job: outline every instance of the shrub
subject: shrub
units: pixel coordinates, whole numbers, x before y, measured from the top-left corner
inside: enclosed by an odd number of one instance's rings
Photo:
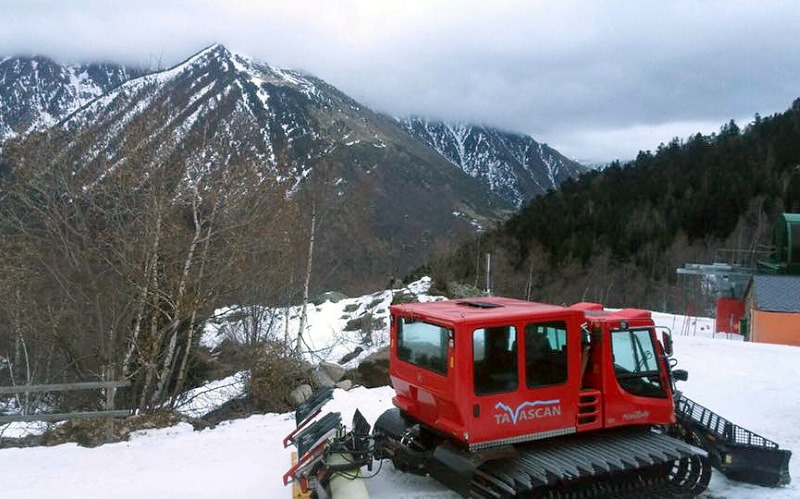
[[[253,346],[256,355],[253,359],[248,394],[255,410],[269,412],[285,412],[293,409],[289,399],[289,394],[294,388],[303,383],[310,383],[309,374],[309,364],[294,354],[287,345],[280,342],[268,340],[262,344]]]
[[[485,296],[482,290],[473,285],[456,282],[449,282],[447,286],[447,296],[452,299],[467,298]]]

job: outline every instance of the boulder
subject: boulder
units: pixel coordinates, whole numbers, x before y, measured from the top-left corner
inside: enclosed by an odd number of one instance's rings
[[[348,320],[343,329],[343,331],[347,332],[360,331],[362,326],[362,321],[361,317]]]
[[[342,300],[349,298],[345,294],[335,291],[329,291],[321,294],[312,301],[316,305],[320,305],[325,302],[329,301],[333,303],[337,303]]]
[[[343,377],[345,373],[345,369],[339,365],[322,361],[319,365],[320,369],[323,370],[334,383],[340,381]]]
[[[359,376],[361,381],[364,386],[369,388],[389,385],[389,350],[387,346],[370,355],[361,362],[358,367]]]
[[[307,384],[301,384],[290,392],[289,396],[290,400],[295,407],[299,406],[304,402],[312,395],[313,391],[311,386]]]
[[[335,384],[333,379],[329,376],[325,370],[318,366],[310,371],[310,375],[311,381],[315,388],[332,388]]]
[[[343,390],[347,391],[351,389],[353,384],[351,380],[347,379],[346,379],[336,383],[336,388],[339,388]]]
[[[354,350],[354,351],[347,354],[342,357],[338,362],[338,364],[342,365],[347,363],[358,356],[359,355],[363,352],[363,348],[361,346],[357,346]]]

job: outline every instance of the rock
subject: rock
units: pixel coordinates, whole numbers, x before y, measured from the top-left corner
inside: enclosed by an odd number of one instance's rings
[[[328,301],[335,303],[348,298],[345,294],[335,291],[329,291],[321,294],[312,301],[316,305],[320,305]]]
[[[394,291],[393,294],[392,304],[414,303],[419,301],[417,297],[413,294],[408,291],[404,288],[404,289]]]
[[[326,371],[322,369],[318,366],[310,372],[310,377],[313,384],[317,389],[322,388],[332,388],[335,384],[333,379],[328,375]]]
[[[346,379],[336,383],[336,388],[339,388],[346,391],[350,390],[352,387],[352,381],[348,379]]]
[[[352,369],[348,369],[345,375],[345,379],[351,380],[354,386],[359,386],[359,385],[363,386],[363,383],[361,375],[357,367]]]
[[[301,384],[290,392],[289,396],[290,400],[295,407],[299,406],[304,402],[312,395],[313,391],[311,386],[307,384]]]
[[[201,417],[203,421],[212,426],[225,421],[247,417],[256,412],[255,404],[251,398],[245,396],[233,399],[215,408]]]
[[[362,382],[364,386],[370,388],[389,385],[389,349],[386,347],[370,355],[361,362],[358,367],[358,371]]]
[[[322,361],[319,365],[320,369],[322,369],[330,378],[334,383],[341,380],[345,373],[345,369],[339,365],[326,362]]]
[[[362,319],[360,318],[356,318],[348,320],[343,330],[343,331],[347,332],[358,331],[361,329],[362,323]]]
[[[387,327],[387,323],[385,318],[377,317],[372,320],[371,325],[371,330],[375,331],[377,330],[378,331],[382,330]]]
[[[351,361],[351,360],[355,358],[363,352],[363,348],[359,346],[357,346],[354,350],[354,351],[347,354],[342,357],[338,362],[338,364],[342,365],[347,363]]]

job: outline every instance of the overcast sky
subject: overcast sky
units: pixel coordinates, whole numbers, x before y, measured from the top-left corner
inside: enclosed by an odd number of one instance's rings
[[[440,1],[322,0],[183,0],[0,0],[0,56],[40,54],[65,62],[108,60],[147,66],[171,66],[215,41],[275,66],[302,69],[333,84],[362,103],[396,116],[418,115],[439,119],[482,123],[530,135],[585,163],[634,158],[639,150],[655,150],[660,143],[699,132],[712,133],[731,118],[745,126],[757,112],[764,116],[785,110],[800,93],[800,1],[559,1],[467,0]]]

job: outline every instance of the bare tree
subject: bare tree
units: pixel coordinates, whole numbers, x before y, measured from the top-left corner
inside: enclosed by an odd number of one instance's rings
[[[296,269],[294,224],[298,211],[281,183],[264,175],[265,165],[234,153],[221,137],[199,145],[195,155],[180,151],[164,137],[153,136],[149,121],[144,118],[119,147],[119,155],[100,155],[86,164],[80,136],[35,136],[4,150],[11,172],[2,179],[0,262],[7,278],[1,286],[0,319],[14,331],[16,340],[0,338],[0,353],[16,351],[29,362],[19,362],[10,354],[16,378],[19,366],[28,365],[25,376],[30,379],[41,373],[49,378],[113,378],[121,376],[134,381],[128,399],[142,409],[159,406],[188,386],[200,328],[216,307],[242,296],[243,290],[254,288],[250,283],[263,279],[279,283],[275,288],[287,290]]]
[[[306,328],[308,303],[309,299],[309,290],[312,272],[313,264],[314,244],[316,232],[316,222],[317,218],[316,207],[316,202],[312,201],[312,210],[310,223],[309,238],[307,256],[307,261],[303,291],[301,314],[295,349],[297,356],[301,354],[303,349],[304,333]]]

